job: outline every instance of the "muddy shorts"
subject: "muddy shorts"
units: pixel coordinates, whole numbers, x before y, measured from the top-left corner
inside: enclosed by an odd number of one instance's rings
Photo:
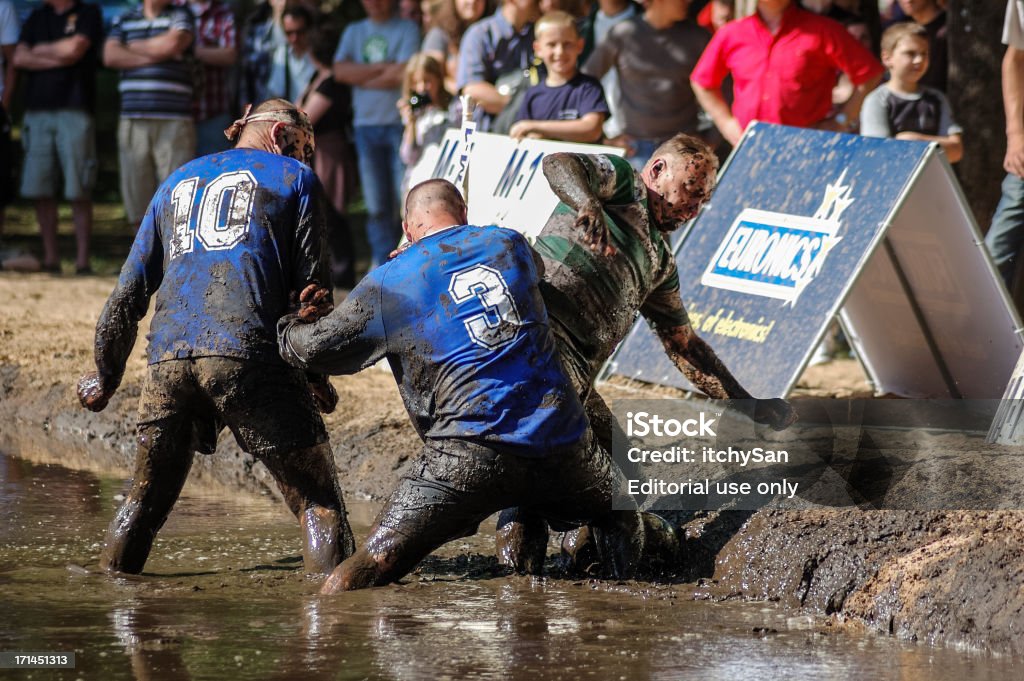
[[[575,448],[541,458],[529,458],[506,454],[472,444],[449,440],[444,443],[444,451],[429,444],[424,446],[410,473],[403,478],[379,515],[377,524],[402,536],[411,543],[438,544],[475,533],[479,524],[494,512],[514,506],[529,510],[546,519],[554,530],[569,530],[611,513],[613,506],[613,496],[622,495],[619,503],[628,504],[629,500],[608,456],[588,434],[586,442]]]
[[[138,426],[140,433],[147,427],[176,428],[190,422],[193,429],[193,449],[206,453],[212,452],[217,434],[224,425],[229,426],[242,450],[255,455],[269,455],[309,448],[327,441],[326,429],[312,398],[304,371],[287,366],[254,362],[224,357],[202,357],[164,361],[150,365],[140,399]]]

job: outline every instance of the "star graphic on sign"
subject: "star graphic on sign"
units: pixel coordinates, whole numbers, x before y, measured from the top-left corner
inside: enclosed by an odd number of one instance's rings
[[[794,307],[798,299],[806,287],[811,282],[812,278],[805,276],[798,280],[795,284],[790,296],[783,301],[783,308],[788,307]]]
[[[845,168],[838,179],[833,183],[827,184],[823,201],[812,217],[837,223],[842,214],[854,200],[850,198],[851,186],[843,184],[847,172]]]
[[[842,214],[854,201],[854,199],[850,197],[851,190],[848,186],[845,193],[836,199],[833,209],[833,213],[830,217],[830,221],[838,222]]]

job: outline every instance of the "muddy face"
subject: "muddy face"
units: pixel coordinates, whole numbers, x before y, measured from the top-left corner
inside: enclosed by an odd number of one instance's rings
[[[648,199],[652,217],[661,231],[672,231],[694,217],[702,206],[710,197],[715,185],[715,169],[713,163],[702,155],[693,155],[683,159],[679,159],[672,163],[660,162],[665,164],[660,172],[649,181],[648,188]]]

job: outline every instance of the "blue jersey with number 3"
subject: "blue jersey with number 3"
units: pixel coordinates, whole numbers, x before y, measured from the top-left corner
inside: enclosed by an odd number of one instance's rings
[[[538,287],[538,277],[530,245],[517,231],[496,227],[456,226],[429,235],[366,276],[337,310],[314,325],[292,325],[281,336],[282,351],[291,362],[322,373],[352,373],[386,356],[392,367],[406,407],[420,435],[430,440],[460,439],[474,441],[496,450],[536,457],[578,443],[587,427],[581,404],[562,369]]]
[[[149,207],[122,272],[118,287],[144,312],[150,295],[156,291],[156,306],[149,336],[148,362],[199,356],[224,356],[280,363],[276,340],[276,321],[288,311],[289,294],[311,282],[328,283],[318,179],[309,167],[293,159],[259,150],[234,149],[196,159],[178,169],[160,186]]]

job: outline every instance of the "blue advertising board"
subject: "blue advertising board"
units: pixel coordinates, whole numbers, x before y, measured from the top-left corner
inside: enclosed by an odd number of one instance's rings
[[[869,261],[880,274],[873,281],[897,298],[888,320],[870,319],[885,303],[869,286],[861,286],[862,295],[852,297],[863,334],[851,334],[865,360],[902,344],[898,364],[905,366],[916,357],[927,357],[928,367],[901,371],[879,360],[883,375],[868,374],[881,388],[907,394],[965,396],[957,393],[958,377],[947,365],[959,362],[935,337],[949,321],[949,308],[918,284],[926,278],[914,275],[915,239],[891,240],[889,233],[897,220],[910,224],[913,216],[900,211],[927,167],[934,171],[934,188],[952,207],[943,206],[952,238],[934,226],[945,217],[933,216],[931,225],[909,225],[904,234],[935,241],[940,267],[953,281],[969,259],[978,273],[981,308],[991,300],[1005,305],[987,259],[976,247],[976,227],[963,215],[962,196],[936,146],[755,123],[751,126],[725,168],[709,204],[675,245],[682,297],[695,331],[706,340],[736,377],[756,397],[784,397],[799,378],[817,344],[840,311]],[[605,373],[686,389],[693,389],[663,351],[661,344],[640,318],[611,360]],[[1015,314],[1004,309],[992,324],[972,317],[972,305],[966,305],[963,327],[999,337],[999,355],[1014,354],[1008,364],[1001,358],[990,375],[993,382],[1003,381],[993,396],[998,398],[1020,346],[1013,334]],[[906,322],[914,329],[897,337],[888,330]],[[879,342],[859,345],[864,334]],[[928,196],[921,190],[917,196],[926,207]],[[927,375],[932,383],[922,384],[918,376]],[[915,299],[931,300],[923,309]]]

